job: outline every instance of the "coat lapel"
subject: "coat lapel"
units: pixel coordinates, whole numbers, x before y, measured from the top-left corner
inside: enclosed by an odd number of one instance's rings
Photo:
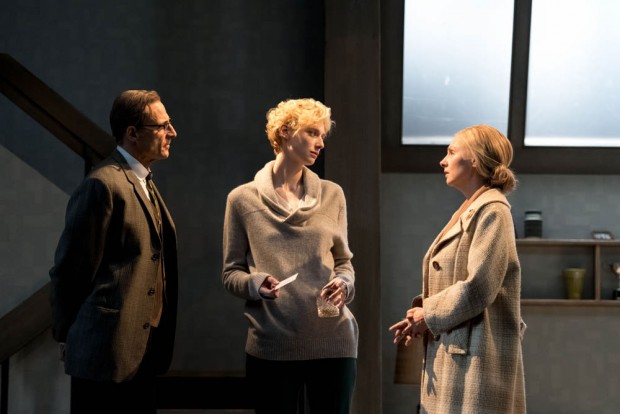
[[[503,195],[497,189],[492,189],[480,195],[459,217],[453,226],[447,230],[444,234],[437,237],[429,250],[429,258],[433,256],[444,246],[446,242],[453,238],[458,236],[468,229],[468,228],[479,209],[485,205],[492,202],[500,202],[506,204],[510,209],[510,206]]]
[[[454,225],[446,231],[443,235],[439,236],[432,245],[431,252],[431,256],[434,256],[441,247],[447,243],[451,239],[458,236],[462,233],[464,228],[463,223],[462,214]]]

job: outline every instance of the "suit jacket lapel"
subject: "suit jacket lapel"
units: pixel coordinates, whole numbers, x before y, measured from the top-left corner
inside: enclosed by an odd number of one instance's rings
[[[112,156],[119,164],[128,182],[132,185],[134,194],[139,199],[146,216],[150,219],[151,224],[156,231],[156,233],[159,233],[158,228],[158,221],[152,203],[143,189],[141,184],[129,165],[121,153],[116,150],[112,153]],[[159,194],[157,193],[159,198]]]

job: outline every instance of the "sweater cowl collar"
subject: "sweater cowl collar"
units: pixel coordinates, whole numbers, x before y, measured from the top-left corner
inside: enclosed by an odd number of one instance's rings
[[[274,215],[278,216],[280,221],[292,224],[299,225],[309,219],[319,207],[321,202],[321,181],[319,176],[306,167],[303,167],[303,181],[306,199],[305,205],[291,212],[284,208],[278,201],[278,197],[273,184],[273,167],[276,161],[270,161],[260,170],[256,174],[254,178],[254,182],[262,202]]]

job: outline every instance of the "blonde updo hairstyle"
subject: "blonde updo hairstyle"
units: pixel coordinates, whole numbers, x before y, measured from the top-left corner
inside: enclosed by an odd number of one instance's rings
[[[495,128],[488,125],[477,125],[461,130],[455,135],[462,139],[462,141],[472,155],[478,174],[484,178],[488,186],[499,189],[504,194],[508,194],[516,188],[517,184],[517,180],[514,173],[509,167],[513,158],[513,149],[509,140],[499,131]]]
[[[305,98],[301,99],[291,99],[280,102],[276,107],[269,109],[266,115],[267,122],[266,127],[266,133],[272,147],[276,155],[282,151],[282,136],[281,127],[285,125],[289,128],[293,130],[293,135],[297,133],[301,128],[308,127],[323,123],[327,135],[334,123],[331,120],[331,109],[322,103],[311,98]]]

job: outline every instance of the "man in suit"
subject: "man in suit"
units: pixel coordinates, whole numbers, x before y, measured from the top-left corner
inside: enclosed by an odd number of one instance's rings
[[[168,158],[171,142],[177,135],[157,91],[129,90],[120,94],[114,101],[110,115],[110,125],[118,146],[112,154],[90,172],[71,197],[66,212],[66,223],[55,254],[55,263],[50,272],[53,289],[52,303],[54,311],[53,336],[60,344],[66,373],[72,377],[71,413],[155,413],[155,377],[167,370],[171,362],[175,333],[178,283],[176,230],[171,215],[152,181],[151,163]]]

